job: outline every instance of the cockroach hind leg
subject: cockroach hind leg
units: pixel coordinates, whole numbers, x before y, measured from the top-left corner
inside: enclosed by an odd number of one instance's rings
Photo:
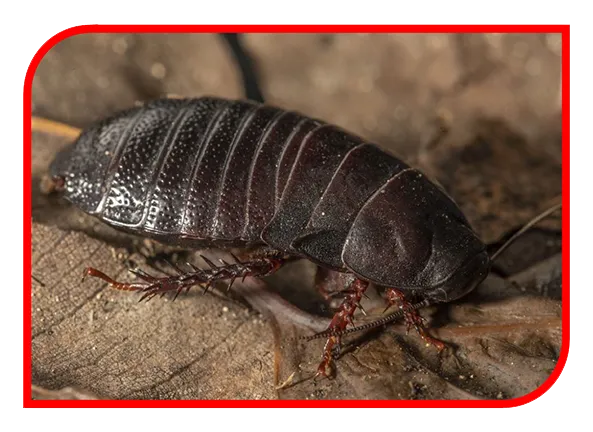
[[[441,341],[429,335],[425,326],[426,320],[421,316],[417,310],[412,307],[412,304],[405,299],[405,295],[400,291],[394,288],[388,288],[386,292],[387,306],[386,310],[394,305],[398,305],[403,311],[404,321],[407,327],[408,332],[413,327],[426,344],[434,346],[437,350],[439,352],[443,351],[447,346]]]
[[[131,283],[123,283],[116,281],[99,270],[92,267],[88,267],[84,270],[82,278],[82,282],[84,282],[88,276],[97,278],[102,280],[106,282],[111,288],[124,291],[140,291],[144,288],[145,284]]]
[[[216,281],[227,280],[233,282],[236,278],[261,277],[270,274],[280,268],[284,261],[282,259],[269,257],[255,259],[249,262],[230,264],[226,263],[222,266],[216,266],[204,256],[205,262],[212,268],[203,270],[193,267],[191,271],[184,271],[176,265],[174,267],[179,274],[162,277],[155,277],[139,269],[129,270],[143,282],[136,283],[124,283],[116,281],[97,269],[91,268],[85,269],[84,277],[89,276],[96,277],[108,283],[111,288],[127,291],[139,291],[142,295],[139,301],[151,299],[157,295],[161,296],[168,292],[174,292],[175,299],[185,288],[186,294],[192,286],[202,286],[205,294]]]

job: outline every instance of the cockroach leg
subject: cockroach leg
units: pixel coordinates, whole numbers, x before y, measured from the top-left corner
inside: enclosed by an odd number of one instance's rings
[[[348,324],[352,324],[352,318],[357,307],[360,307],[360,302],[369,284],[365,281],[359,279],[355,279],[346,290],[347,294],[338,311],[334,314],[333,318],[328,327],[328,331],[337,333],[344,330]],[[341,339],[340,335],[335,334],[328,337],[326,344],[325,344],[321,362],[314,377],[321,376],[329,377],[328,368],[332,367],[332,361],[335,352],[339,352]]]
[[[85,269],[82,278],[82,282],[89,276],[98,278],[108,283],[111,288],[119,290],[128,291],[138,291],[142,290],[145,286],[145,284],[133,283],[121,283],[116,281],[97,269],[89,267]]]
[[[256,277],[263,277],[271,274],[278,270],[284,263],[283,257],[261,257],[249,261],[217,266],[207,260],[211,268],[206,270],[192,267],[192,271],[184,272],[179,268],[180,274],[164,277],[154,277],[141,270],[131,270],[135,275],[143,281],[138,283],[124,283],[116,281],[97,269],[91,268],[86,269],[83,277],[90,276],[102,279],[115,289],[127,291],[139,291],[143,294],[139,300],[151,300],[154,296],[164,294],[168,292],[175,292],[175,298],[184,290],[188,291],[192,286],[201,285],[207,290],[213,283],[223,280],[233,281],[237,278]]]
[[[400,291],[394,288],[388,288],[386,291],[387,306],[385,310],[396,304],[404,311],[404,322],[406,323],[408,332],[413,327],[425,342],[433,346],[440,352],[445,348],[445,344],[441,341],[430,336],[427,332],[425,326],[425,319],[412,306],[412,304],[405,299],[405,295]]]

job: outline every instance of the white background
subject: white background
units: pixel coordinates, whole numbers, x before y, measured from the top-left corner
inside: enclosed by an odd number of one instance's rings
[[[593,275],[590,270],[593,218],[586,205],[591,199],[592,132],[591,55],[591,14],[586,14],[586,2],[564,1],[426,1],[278,1],[173,2],[76,1],[72,2],[51,0],[44,2],[4,2],[2,6],[2,44],[0,72],[3,86],[0,119],[2,162],[1,240],[13,254],[1,257],[2,305],[0,312],[2,342],[0,346],[0,395],[1,429],[6,430],[152,430],[272,430],[276,431],[320,429],[339,432],[386,430],[424,431],[553,430],[591,430],[592,371],[593,315],[592,310]],[[312,409],[302,412],[290,409],[241,409],[231,415],[222,409],[203,410],[187,409],[111,409],[104,411],[85,409],[22,409],[22,274],[22,212],[22,148],[22,96],[25,74],[36,51],[53,35],[69,27],[94,23],[107,24],[390,24],[571,24],[571,218],[572,244],[571,250],[571,325],[570,350],[566,367],[553,387],[538,399],[524,406],[510,409],[356,409],[332,410]]]

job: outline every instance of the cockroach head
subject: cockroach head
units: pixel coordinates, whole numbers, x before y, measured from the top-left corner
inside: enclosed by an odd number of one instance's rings
[[[112,158],[110,151],[112,144],[110,139],[100,139],[100,128],[92,127],[82,133],[76,141],[58,153],[50,165],[48,191],[56,191],[61,193],[64,198],[87,212],[92,213],[96,209],[101,196],[105,176]]]

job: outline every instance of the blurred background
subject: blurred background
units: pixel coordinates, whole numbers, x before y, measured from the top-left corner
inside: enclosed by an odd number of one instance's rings
[[[68,38],[51,49],[39,64],[33,83],[33,114],[82,128],[120,109],[164,95],[246,97],[241,71],[246,61],[266,102],[339,125],[398,155],[441,183],[459,204],[485,242],[496,246],[561,195],[562,40],[560,34],[240,34],[238,38],[248,57],[233,56],[228,37],[214,34],[85,34]],[[370,366],[372,379],[345,360],[345,381],[307,386],[301,393],[279,392],[269,385],[280,364],[266,319],[255,325],[240,306],[199,296],[198,303],[180,302],[182,310],[160,305],[137,306],[135,299],[111,293],[100,299],[102,284],[79,285],[79,271],[90,262],[122,272],[122,264],[137,251],[136,243],[121,242],[83,215],[34,191],[52,156],[69,141],[37,130],[33,136],[33,273],[45,286],[33,283],[33,381],[51,390],[73,385],[109,397],[169,398],[174,397],[247,397],[480,398],[515,397],[535,389],[551,373],[560,348],[560,334],[556,324],[537,333],[458,336],[468,348],[453,360],[439,359],[407,341],[404,349],[381,347],[391,366]],[[497,265],[497,276],[489,279],[484,292],[438,319],[443,326],[470,318],[477,303],[487,321],[505,319],[512,313],[529,321],[530,317],[557,317],[561,307],[560,262],[560,216],[545,221],[508,251]],[[310,286],[314,269],[305,262],[270,280],[272,287],[306,311],[324,313],[318,299],[294,288]],[[232,334],[231,322],[244,327],[236,344],[245,351],[234,368],[194,360]],[[154,359],[144,369],[127,361],[139,353]],[[519,304],[507,301],[529,292],[536,303]],[[107,318],[99,331],[96,325],[97,306]],[[481,358],[485,339],[498,349]],[[155,315],[160,324],[147,330],[143,323]],[[208,382],[199,389],[185,384],[199,378]],[[143,328],[137,340],[123,330]],[[495,297],[498,312],[485,312]],[[385,346],[401,347],[399,336]],[[319,351],[309,350],[311,360],[314,365]],[[347,389],[355,382],[360,390],[354,393]],[[119,363],[116,375],[107,370]],[[260,363],[254,372],[253,354]],[[241,383],[227,377],[243,376]],[[47,244],[56,244],[51,255]],[[368,351],[377,353],[377,342]],[[202,330],[193,327],[198,318]]]

